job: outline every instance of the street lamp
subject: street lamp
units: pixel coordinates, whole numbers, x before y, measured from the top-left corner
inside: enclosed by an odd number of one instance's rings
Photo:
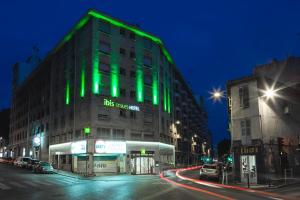
[[[213,101],[221,101],[222,98],[224,98],[224,91],[223,91],[219,88],[215,89],[217,88],[212,88],[214,89],[210,92],[209,92],[211,96],[210,95],[210,99],[213,99]]]
[[[178,126],[180,123],[180,121],[178,120],[175,122]]]
[[[276,95],[277,97],[277,90],[275,90],[272,88],[267,88],[267,89],[263,91],[263,95],[264,93],[263,97],[266,97],[268,99],[273,99]]]

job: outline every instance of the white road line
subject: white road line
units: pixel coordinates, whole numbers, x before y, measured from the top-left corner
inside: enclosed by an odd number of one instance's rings
[[[55,180],[61,182],[69,184],[75,183],[74,182],[62,179],[57,179]]]
[[[36,180],[33,182],[37,182],[36,183],[49,186],[53,184],[49,183],[48,183],[44,181],[40,181]]]
[[[270,199],[277,200],[282,200],[284,199],[273,197],[269,197]]]
[[[0,183],[0,189],[4,190],[8,190],[12,188],[8,186],[3,184],[4,183]]]
[[[14,186],[21,188],[25,188],[27,187],[19,183],[14,181],[10,181],[9,183]]]
[[[38,184],[36,183],[31,182],[33,181],[24,181],[24,183],[33,187],[38,187]]]

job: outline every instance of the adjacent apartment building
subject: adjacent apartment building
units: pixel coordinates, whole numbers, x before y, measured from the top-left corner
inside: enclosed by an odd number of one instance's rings
[[[207,126],[207,117],[203,104],[196,100],[177,68],[172,58],[162,42],[159,38],[136,27],[120,20],[94,10],[89,10],[44,59],[40,61],[36,56],[31,56],[26,63],[18,63],[12,68],[14,72],[10,131],[10,153],[12,157],[23,156],[28,156],[52,162],[56,168],[71,171],[75,173],[95,174],[108,173],[124,173],[139,174],[158,173],[161,168],[172,166],[176,163],[190,163],[195,162],[203,155],[207,155],[210,149],[210,136]]]
[[[242,182],[247,182],[249,177],[250,183],[260,183],[269,181],[271,179],[283,177],[285,172],[289,176],[300,172],[300,140],[300,103],[300,58],[290,57],[286,60],[282,61],[276,61],[255,67],[252,75],[238,79],[229,81],[227,85],[227,90],[229,101],[229,123],[232,141],[232,151],[234,159],[234,168],[236,179]]]

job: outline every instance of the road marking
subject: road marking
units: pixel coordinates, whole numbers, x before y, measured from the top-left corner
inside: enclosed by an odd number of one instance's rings
[[[4,190],[8,190],[12,188],[8,186],[3,184],[4,183],[0,183],[0,189]]]
[[[71,183],[72,184],[74,182],[62,179],[56,179],[56,181],[57,181],[69,184]]]
[[[271,199],[278,200],[282,200],[284,199],[273,197],[269,197]]]
[[[53,184],[49,183],[48,183],[44,181],[35,180],[34,182],[36,182],[36,183],[49,186]]]
[[[26,184],[31,186],[36,187],[39,185],[30,181],[24,181],[25,184],[26,182]]]
[[[11,181],[9,183],[14,186],[21,188],[25,188],[27,187],[17,182]]]

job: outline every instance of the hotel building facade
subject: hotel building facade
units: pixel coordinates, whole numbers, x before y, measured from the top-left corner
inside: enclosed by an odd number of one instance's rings
[[[120,173],[143,174],[158,173],[161,169],[173,166],[177,163],[190,163],[197,162],[200,156],[209,154],[210,147],[210,136],[207,126],[207,117],[203,104],[196,100],[175,65],[174,61],[159,38],[143,31],[139,28],[94,10],[89,10],[45,58],[41,61],[34,55],[27,59],[26,63],[16,63],[13,67],[13,84],[10,135],[10,153],[11,157],[28,156],[52,162],[56,168],[69,171],[91,175],[96,175],[100,173]]]

